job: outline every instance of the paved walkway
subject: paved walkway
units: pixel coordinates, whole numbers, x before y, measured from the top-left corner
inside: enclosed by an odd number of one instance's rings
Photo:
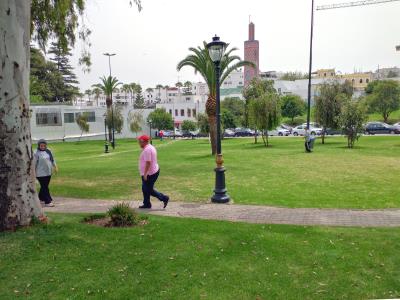
[[[372,210],[323,209],[303,208],[284,208],[263,206],[247,205],[237,205],[233,204],[225,205],[219,205],[207,203],[194,203],[170,202],[166,210],[162,209],[162,203],[153,201],[153,209],[142,211],[155,215],[178,217],[206,219],[211,220],[224,220],[228,221],[267,224],[319,225],[326,226],[344,226],[367,227],[400,227],[400,209]],[[110,207],[119,202],[110,200],[99,200],[60,198],[56,198],[55,201],[56,206],[51,208],[45,208],[45,212],[82,213],[94,213],[105,212]],[[128,201],[132,207],[138,207],[140,203],[137,201]]]

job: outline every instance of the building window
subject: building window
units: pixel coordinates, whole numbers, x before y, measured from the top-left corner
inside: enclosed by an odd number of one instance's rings
[[[186,101],[190,101],[192,99],[190,97],[186,97]]]
[[[363,79],[360,79],[359,83],[360,82],[361,85],[363,83]]]
[[[367,77],[366,82],[366,83],[370,83],[368,82],[370,81]]]
[[[172,115],[172,111],[173,110],[169,109],[169,114]]]
[[[178,111],[179,110],[175,109],[175,116],[178,116]]]
[[[188,108],[187,111],[187,116],[190,117],[191,117],[191,109]]]
[[[84,112],[82,113],[86,114],[87,118],[87,122],[90,123],[96,122],[95,112]],[[79,115],[81,115],[81,112],[77,112],[76,114],[75,112],[75,119],[78,118]]]
[[[328,76],[326,75],[328,74],[324,73],[324,77]]]
[[[74,113],[64,113],[64,122],[67,123],[73,123],[75,122],[74,117]]]
[[[184,109],[181,109],[180,114],[182,117],[186,114],[185,113]]]
[[[191,110],[193,111],[193,117],[196,117],[196,109]]]
[[[39,126],[61,126],[62,124],[61,116],[61,112],[52,112],[48,113],[36,113],[36,125]]]

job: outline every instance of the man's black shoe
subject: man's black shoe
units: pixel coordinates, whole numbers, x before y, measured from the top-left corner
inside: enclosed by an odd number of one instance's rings
[[[169,197],[167,196],[165,196],[165,199],[163,200],[164,206],[164,210],[167,206],[169,201]]]
[[[142,205],[138,207],[140,208],[138,209],[151,209],[151,206]]]

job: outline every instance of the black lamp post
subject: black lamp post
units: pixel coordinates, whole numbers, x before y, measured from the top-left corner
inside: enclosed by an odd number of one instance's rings
[[[104,152],[105,153],[109,153],[108,147],[109,147],[108,143],[107,134],[107,116],[105,112],[104,117],[104,123],[105,133],[104,131],[105,137]]]
[[[111,106],[112,130],[112,139],[111,144],[113,149],[115,149],[115,127],[114,120],[113,105],[112,90],[111,93]],[[117,55],[114,53],[105,53],[102,55],[108,56],[109,60],[109,75],[111,81],[111,57]]]
[[[215,36],[211,42],[207,46],[211,60],[213,61],[215,66],[216,86],[216,103],[217,141],[217,145],[216,166],[215,170],[216,176],[214,193],[211,199],[212,203],[227,203],[231,200],[227,192],[225,184],[225,169],[223,165],[223,159],[221,147],[221,123],[220,100],[220,64],[224,54],[227,44],[221,41],[219,37]]]
[[[149,127],[149,132],[150,140],[150,144],[152,144],[152,121],[150,120],[148,121]]]
[[[312,80],[311,76],[312,70],[313,48],[313,38],[314,18],[314,0],[312,0],[311,11],[311,25],[310,40],[309,65],[308,84],[308,88],[307,109],[307,132],[309,132],[310,126],[310,118],[311,100],[311,96]]]

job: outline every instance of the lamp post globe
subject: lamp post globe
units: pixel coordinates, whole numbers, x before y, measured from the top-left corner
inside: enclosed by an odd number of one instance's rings
[[[220,92],[221,62],[223,58],[227,45],[225,42],[221,41],[217,35],[213,37],[212,42],[208,43],[206,47],[209,53],[210,58],[213,62],[215,67],[215,74],[216,82],[215,86],[216,90],[216,108],[217,136],[216,134],[217,144],[216,164],[215,173],[216,175],[215,180],[215,184],[214,193],[210,200],[214,203],[228,203],[230,200],[225,184],[225,169],[223,165],[223,160],[221,142],[221,120],[220,97]]]

